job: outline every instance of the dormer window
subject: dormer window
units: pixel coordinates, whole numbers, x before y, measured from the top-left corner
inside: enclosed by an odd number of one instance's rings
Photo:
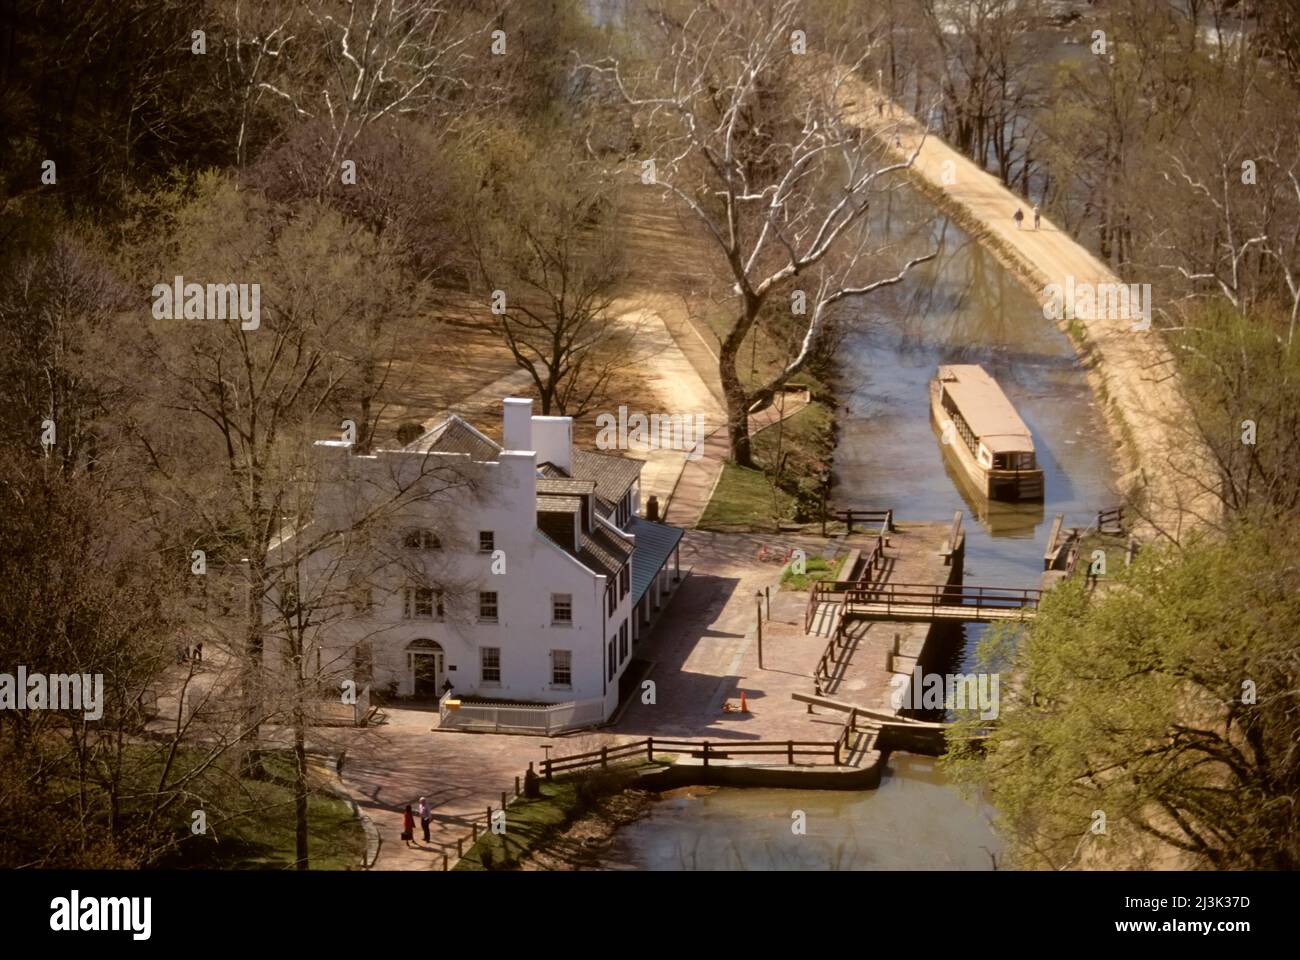
[[[405,547],[409,549],[424,550],[436,550],[441,549],[441,543],[439,537],[430,529],[412,529],[405,533],[403,541]]]

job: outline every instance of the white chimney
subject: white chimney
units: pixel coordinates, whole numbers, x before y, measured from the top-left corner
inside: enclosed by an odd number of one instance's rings
[[[572,417],[534,416],[532,420],[532,441],[537,454],[538,463],[550,462],[568,473],[572,473]]]
[[[509,451],[533,451],[531,422],[532,399],[511,397],[504,399],[502,448]]]

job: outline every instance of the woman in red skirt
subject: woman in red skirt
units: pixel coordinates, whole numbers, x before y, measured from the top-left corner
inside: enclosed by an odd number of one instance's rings
[[[412,845],[414,826],[414,817],[411,805],[407,804],[405,808],[401,838],[405,842],[408,847]]]

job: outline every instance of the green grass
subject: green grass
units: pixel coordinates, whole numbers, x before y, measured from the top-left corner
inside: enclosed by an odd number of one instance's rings
[[[750,525],[775,528],[777,522],[791,515],[793,497],[776,487],[763,471],[745,468],[727,462],[699,525],[702,529],[721,528],[738,525]]]
[[[168,868],[237,869],[288,869],[296,864],[293,759],[287,751],[263,752],[266,779],[254,780],[237,777],[235,756],[223,757],[187,786],[187,793],[165,814],[175,822],[176,846],[153,866]],[[364,830],[348,802],[326,790],[308,791],[308,846],[310,867],[314,870],[359,869],[366,846]],[[163,761],[162,751],[151,744],[129,745],[125,779],[142,793],[156,788]],[[185,749],[178,754],[173,775],[196,768],[207,755],[201,750]],[[207,831],[199,836],[191,832],[192,812],[201,808],[206,815]]]
[[[810,589],[812,583],[821,580],[834,580],[838,578],[839,572],[846,556],[840,556],[828,561],[820,557],[811,558],[806,561],[804,574],[795,574],[788,565],[783,573],[781,583],[784,588],[797,591]]]

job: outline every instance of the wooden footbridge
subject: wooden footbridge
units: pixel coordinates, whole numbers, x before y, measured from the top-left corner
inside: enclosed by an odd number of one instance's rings
[[[984,622],[1033,619],[1041,596],[1041,590],[1034,588],[1012,588],[970,585],[916,584],[886,582],[864,586],[847,587],[841,594],[842,619],[885,620],[953,620],[963,622]]]
[[[838,611],[841,623],[848,620],[989,622],[998,621],[1022,621],[1032,619],[1036,614],[1042,591],[1036,588],[1016,588],[974,585],[847,581],[822,581],[814,584],[808,605],[809,614],[806,629],[811,629],[813,614],[827,604]]]

